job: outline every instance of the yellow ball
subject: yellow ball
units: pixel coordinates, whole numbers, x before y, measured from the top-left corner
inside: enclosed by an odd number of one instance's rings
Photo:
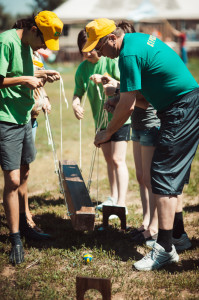
[[[83,258],[84,262],[88,263],[92,261],[93,257],[91,254],[87,253],[85,254],[84,254]]]

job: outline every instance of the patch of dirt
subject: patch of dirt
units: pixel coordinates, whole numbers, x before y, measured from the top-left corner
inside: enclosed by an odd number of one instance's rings
[[[10,266],[6,266],[1,274],[3,276],[7,277],[11,277],[15,272],[15,268]]]

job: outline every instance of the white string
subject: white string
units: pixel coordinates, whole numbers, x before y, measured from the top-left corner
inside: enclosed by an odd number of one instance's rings
[[[63,129],[62,118],[62,95],[65,103],[66,103],[67,108],[68,110],[68,102],[65,95],[64,86],[63,80],[61,76],[60,77],[60,121],[61,141],[60,140],[61,147],[60,145],[61,151],[60,149],[61,153],[61,161],[62,161],[63,145],[63,135],[62,131],[63,133],[62,127]]]
[[[68,212],[68,215],[72,215],[71,214],[69,211],[66,199],[66,196],[65,191],[63,185],[63,181],[59,164],[58,160],[55,146],[52,134],[52,132],[48,116],[48,112],[46,110],[45,113],[45,118],[46,128],[48,140],[48,145],[51,145],[53,153],[54,163],[55,168],[55,172],[58,176],[60,189],[61,193],[63,193],[66,207]],[[61,94],[63,94],[65,103],[66,103],[68,109],[68,104],[67,99],[66,99],[63,85],[63,81],[60,75],[60,107],[61,105],[60,112],[60,116],[62,120],[62,105],[61,98],[62,100]],[[42,89],[38,89],[39,95],[44,99],[45,96],[43,92],[43,89],[41,88]],[[61,135],[62,133],[62,127],[61,129]]]
[[[80,172],[82,168],[82,120],[80,119],[80,138],[79,153],[79,160]],[[82,108],[84,108],[85,103],[87,96],[88,91],[90,83],[90,82],[89,80],[88,85],[86,91],[83,98],[82,104]]]
[[[99,86],[97,84],[96,86],[98,93],[100,101],[101,101],[97,124],[96,133],[101,129],[102,124],[107,122],[108,124],[108,114],[103,108],[102,114],[101,112],[104,101],[103,101]],[[87,186],[88,191],[90,191],[91,182],[92,182],[91,180],[93,172],[95,161],[97,147],[96,146],[93,150],[91,162],[89,174]],[[97,204],[98,202],[98,191],[97,192]],[[99,151],[98,153],[98,158],[99,156]],[[101,118],[101,123],[100,121]],[[100,122],[100,126],[99,124]],[[96,188],[98,189],[98,187]]]

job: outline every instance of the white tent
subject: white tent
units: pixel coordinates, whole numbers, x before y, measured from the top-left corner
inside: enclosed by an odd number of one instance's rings
[[[171,19],[180,19],[184,20],[189,19],[199,19],[199,0],[121,0],[68,0],[56,9],[54,11],[63,22],[69,24],[79,23],[83,22],[97,18],[108,18],[116,20],[121,20],[123,19],[136,21],[143,20]]]

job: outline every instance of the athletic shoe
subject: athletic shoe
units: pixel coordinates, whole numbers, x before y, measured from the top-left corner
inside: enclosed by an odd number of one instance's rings
[[[189,249],[192,245],[189,238],[188,237],[186,233],[184,233],[184,235],[183,233],[179,239],[172,238],[172,242],[174,245],[176,249],[176,250],[181,251]]]
[[[97,210],[102,211],[103,207],[103,205],[110,206],[115,206],[117,202],[118,201],[114,198],[109,196],[106,201],[105,201],[97,206],[96,207]]]
[[[148,248],[152,249],[154,246],[157,240],[158,239],[149,239],[151,240],[147,240],[146,243],[145,243]]]
[[[24,260],[24,253],[22,244],[17,244],[19,245],[13,245],[10,253],[9,259],[10,263],[14,264],[13,265],[22,263]]]
[[[179,261],[179,257],[173,244],[172,247],[172,251],[170,252],[166,252],[164,248],[156,242],[152,250],[144,257],[140,260],[135,263],[134,266],[137,270],[144,271],[148,271],[158,269],[167,264],[168,264]]]

